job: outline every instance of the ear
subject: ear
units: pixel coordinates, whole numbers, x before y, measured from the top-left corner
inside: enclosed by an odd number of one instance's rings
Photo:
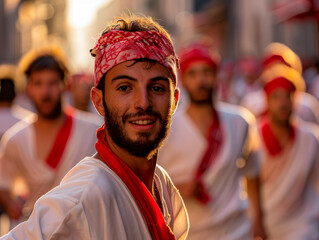
[[[176,87],[174,94],[174,102],[173,111],[175,112],[179,102],[180,96],[180,90],[177,88]]]
[[[103,102],[104,101],[103,96],[102,90],[99,89],[95,87],[94,86],[91,90],[91,98],[94,105],[96,109],[101,116],[105,116],[105,112]]]

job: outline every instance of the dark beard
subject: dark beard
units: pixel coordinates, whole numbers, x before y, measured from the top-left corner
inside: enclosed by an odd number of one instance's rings
[[[167,115],[166,119],[162,119],[160,114],[149,109],[143,112],[139,112],[135,114],[124,115],[121,120],[115,113],[110,111],[107,107],[104,101],[103,102],[105,110],[105,127],[115,144],[124,149],[128,152],[134,156],[139,157],[147,158],[149,159],[156,154],[158,150],[161,146],[163,141],[167,136],[169,131],[169,127],[171,122],[171,112]],[[149,133],[139,133],[139,137],[137,141],[133,141],[129,139],[125,131],[118,121],[123,121],[123,125],[127,119],[133,116],[143,116],[145,115],[158,117],[162,126],[157,136],[154,140],[149,140]]]
[[[39,107],[35,105],[35,107],[37,111],[38,115],[40,115],[44,118],[46,119],[50,119],[51,120],[56,118],[59,117],[62,112],[62,105],[61,98],[57,103],[56,105],[51,112],[47,114],[42,112]]]
[[[203,105],[210,105],[212,104],[212,100],[210,99],[201,100],[197,100],[195,99],[190,96],[190,99],[191,103],[192,103],[196,105],[202,106]]]
[[[201,89],[206,90],[206,91],[210,93],[211,94],[208,94],[209,97],[205,99],[199,100],[197,99],[188,91],[189,98],[191,103],[195,104],[196,105],[211,105],[212,103],[212,99],[214,90],[213,88],[203,87],[203,86],[198,89]]]

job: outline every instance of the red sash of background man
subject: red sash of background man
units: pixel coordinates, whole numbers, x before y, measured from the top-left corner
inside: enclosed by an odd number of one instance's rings
[[[216,110],[214,110],[214,116],[213,121],[210,128],[208,138],[208,147],[205,152],[200,163],[198,168],[196,172],[195,179],[197,183],[196,197],[201,203],[206,204],[211,201],[212,201],[212,197],[209,193],[203,182],[203,177],[204,173],[212,167],[216,163],[217,157],[217,156],[222,145],[223,138],[222,133],[222,131],[219,119]]]

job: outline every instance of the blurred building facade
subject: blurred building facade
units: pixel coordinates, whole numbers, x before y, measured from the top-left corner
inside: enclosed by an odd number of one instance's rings
[[[32,48],[42,46],[49,43],[58,43],[67,48],[66,35],[66,0],[0,0],[0,46],[1,52],[0,59],[0,63],[6,62],[13,63],[17,63],[23,54]]]
[[[130,12],[150,16],[161,23],[171,34],[177,48],[183,43],[195,38],[206,38],[219,50],[224,59],[235,59],[248,54],[260,57],[265,46],[274,41],[285,43],[302,56],[318,55],[318,19],[316,13],[319,0],[185,0],[163,0],[159,1],[151,0],[106,0],[95,14],[91,24],[81,28],[71,29],[67,21],[68,5],[69,0],[0,0],[0,48],[1,52],[0,63],[6,62],[15,63],[19,60],[21,55],[30,49],[48,43],[58,43],[62,45],[70,56],[74,65],[81,69],[91,65],[92,61],[89,56],[88,50],[93,46],[96,39],[107,23],[116,15]],[[278,13],[278,7],[285,10]],[[291,3],[295,4],[298,8],[291,7]],[[82,4],[82,0],[78,0],[76,4]],[[80,14],[78,18],[86,17]]]

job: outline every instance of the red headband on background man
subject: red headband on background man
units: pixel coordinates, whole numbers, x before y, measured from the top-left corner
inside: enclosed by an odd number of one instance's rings
[[[283,77],[278,77],[268,82],[264,87],[264,91],[266,92],[267,96],[269,96],[271,92],[279,88],[283,88],[290,92],[294,92],[296,89],[295,85],[290,81],[287,79]]]
[[[195,43],[193,44],[188,46],[182,49],[181,50],[179,54],[180,60],[180,69],[182,73],[184,73],[192,63],[200,61],[206,62],[208,64],[214,69],[216,70],[218,65],[219,57],[213,58],[210,51],[209,47],[203,44],[199,43]]]
[[[90,52],[95,58],[95,87],[96,87],[106,72],[115,66],[123,62],[131,60],[135,60],[144,58],[156,61],[168,68],[173,78],[173,82],[176,86],[177,78],[178,59],[175,54],[173,46],[170,40],[162,34],[156,31],[151,30],[149,31],[137,31],[133,32],[118,30],[112,30],[107,32],[100,37],[95,47]]]

